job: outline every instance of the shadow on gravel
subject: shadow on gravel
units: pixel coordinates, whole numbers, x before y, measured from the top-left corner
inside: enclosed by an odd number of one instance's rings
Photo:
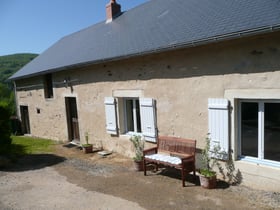
[[[173,178],[180,180],[181,180],[181,172],[173,168],[167,168],[169,169],[161,168],[158,172],[150,173],[156,175],[161,175]],[[192,174],[188,174],[186,177],[186,181],[190,183],[194,184],[194,186],[200,186],[200,181],[198,176],[195,176],[195,178]],[[230,187],[230,185],[226,182],[221,180],[217,180],[217,184],[216,189],[226,189]]]
[[[181,173],[180,171],[173,168],[169,168],[167,169],[163,168],[159,168],[159,171],[153,174],[156,175],[161,175],[169,177],[176,179],[181,180]],[[199,179],[196,175],[195,177],[191,174],[187,174],[186,179],[185,178],[186,182],[187,182],[191,183],[195,186],[199,186],[199,184],[200,186]],[[188,185],[187,183],[185,184]]]
[[[230,187],[229,183],[226,182],[221,180],[217,180],[217,184],[216,189],[226,189]]]
[[[59,156],[51,154],[32,154],[28,155],[25,155],[19,158],[15,163],[11,163],[4,168],[0,168],[0,171],[13,172],[24,171],[40,169],[45,167],[52,166],[63,162],[67,159],[66,158]]]

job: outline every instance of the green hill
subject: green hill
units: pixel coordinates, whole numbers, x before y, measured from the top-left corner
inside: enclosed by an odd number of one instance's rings
[[[26,64],[36,57],[38,55],[36,54],[25,53],[23,54],[17,54],[2,56],[0,56],[0,106],[9,107],[10,113],[11,114],[15,114],[15,109],[14,94],[12,90],[13,86],[11,83],[11,81],[7,81],[7,79]]]
[[[17,54],[2,56],[0,56],[0,83],[6,83],[6,80],[13,74],[21,68],[26,64],[32,60],[38,55],[36,54],[27,53],[23,53],[21,54]]]

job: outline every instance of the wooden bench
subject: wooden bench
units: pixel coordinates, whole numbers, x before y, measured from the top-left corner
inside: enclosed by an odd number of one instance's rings
[[[174,137],[164,136],[158,136],[157,146],[143,151],[144,157],[143,165],[144,167],[144,175],[147,175],[146,170],[147,172],[147,165],[152,164],[156,164],[156,170],[158,170],[158,165],[164,165],[162,166],[172,167],[181,170],[182,186],[185,187],[185,177],[187,173],[192,172],[195,178],[195,158],[196,144],[196,140],[186,139]]]

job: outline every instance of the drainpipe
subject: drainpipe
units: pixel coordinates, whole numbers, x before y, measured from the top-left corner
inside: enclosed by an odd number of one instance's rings
[[[18,107],[20,107],[18,105],[17,92],[16,81],[13,81],[14,89],[14,98],[16,109],[16,114],[19,119],[20,119],[21,116],[20,115]]]

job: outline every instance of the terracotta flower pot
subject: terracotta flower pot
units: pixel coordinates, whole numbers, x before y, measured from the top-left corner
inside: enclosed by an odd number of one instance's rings
[[[83,146],[83,149],[84,153],[92,153],[93,149],[93,146],[91,145],[90,145]]]
[[[144,167],[143,169],[143,160],[139,160],[141,161],[134,161],[134,163],[136,171],[143,171]]]
[[[216,180],[216,175],[215,175],[211,177],[207,177],[200,174],[199,176],[200,180],[200,183],[202,187],[208,189],[212,189],[216,188],[217,178]]]

